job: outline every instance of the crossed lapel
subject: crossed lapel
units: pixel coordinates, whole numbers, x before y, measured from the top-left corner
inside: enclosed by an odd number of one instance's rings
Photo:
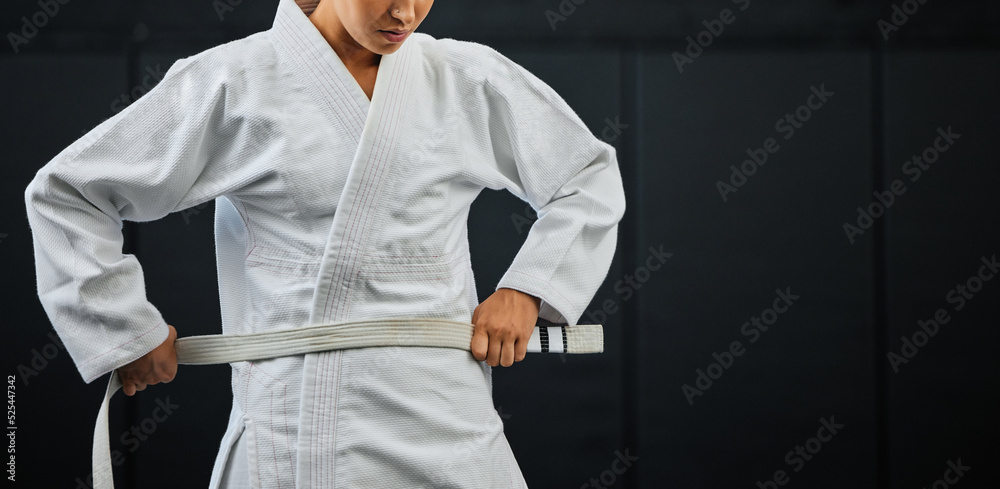
[[[358,146],[334,217],[317,280],[310,318],[310,324],[347,320],[348,293],[359,269],[368,238],[371,234],[375,211],[379,205],[395,152],[407,100],[411,97],[411,70],[416,52],[414,41],[406,40],[396,53],[382,56],[371,101]],[[357,90],[362,93],[360,87],[355,83]]]

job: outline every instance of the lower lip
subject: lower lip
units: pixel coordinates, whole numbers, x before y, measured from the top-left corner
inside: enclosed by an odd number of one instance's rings
[[[382,36],[389,41],[395,43],[402,42],[406,38],[408,33],[397,34],[390,32],[383,31],[379,31]]]

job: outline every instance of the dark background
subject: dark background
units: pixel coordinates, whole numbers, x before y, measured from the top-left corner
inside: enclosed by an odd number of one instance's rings
[[[970,467],[955,486],[993,488],[1000,479],[1000,381],[996,348],[1000,338],[1000,280],[990,280],[958,311],[948,292],[975,276],[983,258],[1000,253],[1000,168],[1000,5],[996,2],[897,1],[920,8],[886,38],[877,21],[891,21],[891,2],[808,0],[736,1],[538,0],[438,1],[420,31],[491,45],[554,86],[594,132],[616,147],[629,201],[613,266],[583,321],[606,324],[606,352],[589,356],[532,356],[510,369],[495,369],[494,399],[526,479],[531,487],[756,488],[784,469],[784,488],[930,488],[954,462]],[[0,49],[3,103],[0,244],[4,375],[17,375],[17,486],[75,487],[89,475],[92,427],[107,378],[84,385],[67,353],[49,345],[52,330],[35,294],[31,234],[24,214],[23,191],[38,167],[115,111],[112,103],[126,93],[142,94],[146,69],[166,69],[175,60],[270,27],[277,1],[248,1],[217,12],[227,1],[75,1],[63,5],[16,54],[8,41]],[[175,381],[112,403],[112,447],[126,452],[126,463],[115,469],[119,487],[205,487],[230,408],[229,367],[182,367]],[[128,249],[144,264],[149,298],[184,335],[216,333],[220,325],[212,230],[212,206],[125,228]],[[488,296],[527,233],[525,205],[507,193],[487,193],[475,205],[469,229],[481,300]],[[722,198],[716,185],[770,136],[781,146],[737,191]],[[843,229],[898,178],[907,190],[852,243]],[[941,308],[952,318],[896,372],[887,358]],[[728,7],[736,19],[680,72],[672,57]],[[962,135],[916,182],[902,170],[906,161],[933,145],[939,127]],[[778,288],[799,296],[753,344],[740,326],[772,306]],[[682,391],[737,340],[744,352],[690,403]],[[813,86],[833,93],[788,140],[774,123],[806,102]],[[145,441],[122,446],[118,435],[147,418],[166,399],[179,406]],[[17,0],[0,6],[4,37],[41,9],[36,2]],[[808,441],[831,416],[842,427],[800,465],[785,455]],[[618,453],[639,457],[621,475],[612,471]],[[656,269],[650,248],[672,254]],[[552,28],[545,11],[569,13]],[[605,127],[618,121],[621,135]]]

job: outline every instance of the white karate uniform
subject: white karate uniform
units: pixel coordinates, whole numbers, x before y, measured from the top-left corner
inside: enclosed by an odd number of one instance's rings
[[[167,322],[145,296],[142,271],[134,256],[122,254],[121,220],[149,221],[214,199],[217,262],[224,334],[239,334],[356,319],[428,317],[467,321],[478,304],[465,226],[470,205],[483,188],[508,189],[536,209],[539,217],[498,287],[518,289],[542,299],[541,318],[574,325],[608,272],[624,207],[623,189],[614,148],[594,137],[563,99],[535,76],[487,46],[413,33],[395,54],[382,56],[371,101],[294,0],[280,0],[272,28],[177,61],[149,93],[66,148],[39,171],[24,194],[34,237],[40,300],[86,383],[145,354],[166,340]],[[490,367],[462,349],[378,346],[232,364],[233,409],[213,471],[211,487],[219,487],[235,439],[242,437],[240,461],[251,487],[521,487],[525,485],[492,402]]]

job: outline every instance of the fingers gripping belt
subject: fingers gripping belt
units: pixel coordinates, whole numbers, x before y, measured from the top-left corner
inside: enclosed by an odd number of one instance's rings
[[[382,346],[407,346],[451,348],[469,350],[475,325],[463,322],[433,319],[389,319],[379,320],[354,321],[242,335],[213,335],[178,338],[175,344],[179,364],[196,365],[228,363],[259,360],[333,350]],[[537,326],[527,344],[527,351],[534,353],[599,353],[603,351],[603,330],[601,325],[577,325],[573,326]],[[110,399],[122,385],[116,369],[111,373],[109,384],[96,421],[92,456],[94,489],[113,489],[113,481],[108,424]]]

